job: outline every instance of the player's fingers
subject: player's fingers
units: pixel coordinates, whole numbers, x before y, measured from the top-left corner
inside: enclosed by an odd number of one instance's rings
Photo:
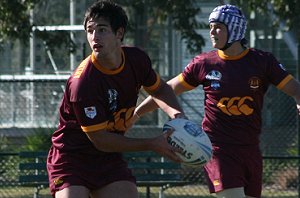
[[[169,153],[168,156],[168,158],[172,160],[173,161],[181,163],[182,161],[182,160],[176,153],[176,148],[172,148]]]
[[[164,132],[164,136],[167,137],[169,136],[173,133],[175,129],[173,128],[169,128],[165,131]]]
[[[182,153],[182,149],[178,148],[180,147],[172,146],[171,149],[172,152],[175,153]]]
[[[177,156],[176,153],[182,153],[182,148],[181,150],[178,146],[177,147],[175,142],[172,142],[172,140],[167,138],[173,133],[175,129],[173,128],[169,128],[171,129],[167,129],[169,130],[165,132],[164,135],[167,140],[169,145],[170,145],[169,147],[172,152]]]

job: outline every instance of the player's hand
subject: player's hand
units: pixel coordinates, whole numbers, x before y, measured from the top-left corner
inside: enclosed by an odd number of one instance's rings
[[[174,115],[174,119],[178,118],[187,119],[188,121],[188,117],[183,113],[178,113]]]
[[[153,151],[163,156],[164,156],[173,161],[181,163],[182,161],[182,160],[176,153],[176,152],[179,153],[182,151],[178,148],[172,147],[168,142],[168,138],[173,132],[173,130],[171,129],[167,129],[169,130],[165,132],[161,135],[155,138],[154,137],[153,146]]]

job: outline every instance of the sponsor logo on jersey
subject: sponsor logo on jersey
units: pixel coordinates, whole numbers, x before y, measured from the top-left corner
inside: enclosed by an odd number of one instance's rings
[[[212,81],[211,84],[211,88],[214,90],[216,90],[220,88],[220,83],[217,81]]]
[[[221,72],[220,72],[216,70],[213,70],[209,72],[205,77],[207,80],[211,81],[211,84],[210,85],[213,90],[216,90],[220,88],[220,81],[222,77],[222,76]]]
[[[283,70],[286,71],[286,68],[281,64],[277,65]]]
[[[117,102],[118,94],[117,90],[113,89],[109,89],[108,92],[108,96],[109,108],[110,112],[115,112],[117,109]]]
[[[131,121],[135,107],[130,107],[132,108],[124,108],[118,111],[113,113],[113,119],[108,121],[107,130],[110,131],[116,131],[114,130],[121,131],[125,131],[127,130],[130,125],[131,127]]]
[[[210,71],[205,77],[207,80],[213,80],[220,81],[222,77],[222,75],[219,71],[215,70]]]
[[[252,114],[254,110],[250,107],[248,106],[249,102],[255,101],[254,100],[253,98],[249,96],[244,96],[246,97],[234,97],[230,98],[226,97],[221,98],[218,103],[217,106],[222,112],[230,116],[235,115],[248,115]],[[248,102],[248,104],[245,103]]]
[[[91,107],[86,107],[84,108],[85,114],[87,117],[93,119],[97,114],[96,107],[94,106],[89,106]]]

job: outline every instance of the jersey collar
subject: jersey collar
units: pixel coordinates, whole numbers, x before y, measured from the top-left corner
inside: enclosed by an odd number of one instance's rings
[[[104,67],[99,63],[98,63],[94,54],[95,53],[92,53],[91,58],[93,65],[99,70],[103,73],[110,75],[116,74],[121,72],[123,70],[125,63],[125,56],[123,50],[121,50],[122,61],[121,65],[117,69],[111,70]]]
[[[225,55],[223,51],[221,50],[219,50],[217,51],[218,55],[221,59],[228,60],[236,60],[240,59],[246,55],[249,51],[249,48],[246,49],[240,54],[236,56],[231,56]]]

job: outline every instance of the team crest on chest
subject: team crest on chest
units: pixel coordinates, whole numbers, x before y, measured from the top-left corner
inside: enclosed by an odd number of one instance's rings
[[[257,77],[251,77],[248,82],[251,89],[254,90],[258,90],[260,88],[261,84],[261,79]]]
[[[84,108],[85,114],[87,117],[93,119],[97,114],[96,107],[94,106],[89,106],[91,107],[86,107]]]
[[[216,70],[213,70],[211,71],[205,76],[206,80],[210,81],[210,85],[212,89],[216,90],[220,88],[220,81],[222,77],[222,76],[221,72],[220,72]]]

